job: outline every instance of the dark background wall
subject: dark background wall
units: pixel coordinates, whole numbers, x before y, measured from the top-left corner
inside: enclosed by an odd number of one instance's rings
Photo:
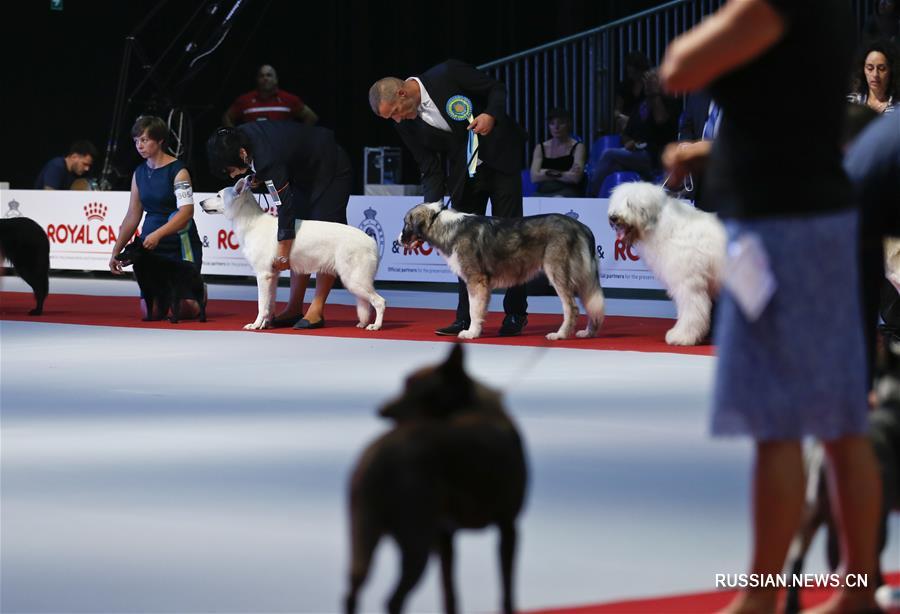
[[[371,82],[385,75],[407,77],[449,57],[482,63],[572,34],[662,3],[654,0],[561,0],[544,4],[499,0],[432,2],[397,0],[388,3],[340,0],[313,3],[283,0],[245,0],[231,33],[199,73],[171,91],[172,101],[187,108],[194,134],[190,165],[200,191],[221,187],[207,174],[203,144],[234,96],[253,88],[256,67],[265,62],[277,67],[282,88],[300,95],[320,115],[320,125],[332,128],[349,153],[356,171],[356,193],[361,192],[362,147],[400,144],[391,124],[372,115],[366,97]],[[90,138],[102,152],[95,173],[99,173],[110,129],[126,36],[153,10],[161,7],[136,37],[150,59],[157,59],[174,40],[176,46],[158,76],[176,81],[185,75],[183,46],[193,35],[201,46],[219,18],[193,21],[184,38],[175,37],[193,13],[214,3],[189,0],[104,2],[64,0],[64,11],[50,11],[50,0],[34,0],[16,5],[16,19],[7,21],[0,42],[5,60],[0,97],[3,142],[0,180],[10,181],[13,188],[29,188],[45,160],[64,153],[71,140]],[[124,116],[117,166],[124,174],[118,187],[126,188],[133,168],[140,162],[127,137],[132,120],[151,105],[154,86],[140,90]],[[131,59],[129,85],[133,89],[144,75],[139,60]],[[406,181],[416,181],[411,160],[406,160]],[[234,0],[220,2],[220,9],[230,8]]]

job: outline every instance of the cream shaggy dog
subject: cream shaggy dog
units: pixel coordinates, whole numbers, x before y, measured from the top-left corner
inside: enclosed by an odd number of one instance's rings
[[[291,270],[302,274],[327,273],[339,276],[346,290],[355,296],[357,300],[358,329],[379,330],[382,325],[386,301],[374,291],[374,279],[378,265],[378,253],[375,241],[361,229],[338,223],[304,220],[298,226],[289,259]],[[259,311],[255,321],[243,327],[249,330],[270,328],[275,308],[278,273],[272,270],[272,263],[277,251],[277,220],[261,209],[246,184],[245,179],[240,179],[234,187],[225,188],[210,200],[219,200],[215,203],[202,202],[201,207],[206,211],[220,211],[232,222],[243,253],[257,274]],[[375,308],[375,322],[369,325],[370,305]]]
[[[609,203],[608,218],[617,235],[627,246],[637,244],[641,257],[659,281],[665,286],[677,309],[677,323],[666,334],[665,341],[671,345],[694,345],[703,341],[709,333],[712,302],[718,291],[725,262],[726,234],[723,226],[714,215],[698,210],[686,203],[671,197],[660,186],[643,182],[621,184],[613,190]]]

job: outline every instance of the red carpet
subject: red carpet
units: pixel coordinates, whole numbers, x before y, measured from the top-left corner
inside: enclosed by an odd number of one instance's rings
[[[43,316],[29,316],[27,312],[34,307],[33,295],[22,292],[0,292],[0,319],[88,325],[199,330],[236,331],[255,319],[257,311],[256,301],[210,300],[207,312],[208,322],[184,321],[174,325],[168,322],[144,322],[139,319],[139,303],[137,297],[122,297],[51,294],[46,301]],[[674,320],[657,318],[607,317],[597,338],[549,342],[543,336],[557,329],[561,321],[561,315],[545,314],[529,315],[529,323],[522,335],[504,339],[496,335],[503,318],[503,313],[490,313],[488,317],[483,338],[468,343],[498,344],[522,346],[543,346],[597,350],[616,350],[711,355],[714,349],[710,345],[684,348],[669,346],[664,341],[665,332],[672,326]],[[456,337],[441,337],[434,335],[434,329],[449,324],[455,316],[451,310],[401,308],[387,308],[383,330],[373,332],[357,329],[355,307],[330,304],[327,308],[327,326],[319,330],[300,332],[289,328],[263,331],[268,334],[282,334],[422,341],[455,341]],[[579,320],[579,326],[585,325],[583,315]]]
[[[530,611],[529,614],[701,614],[714,612],[726,606],[737,592],[732,589],[712,592],[614,602],[602,604]],[[808,588],[801,591],[801,607],[808,608],[824,602],[833,592],[828,589],[820,589]],[[885,573],[885,579],[888,584],[897,585],[900,581],[900,573]]]

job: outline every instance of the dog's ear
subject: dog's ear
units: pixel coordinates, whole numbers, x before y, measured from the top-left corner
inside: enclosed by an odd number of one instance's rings
[[[454,343],[452,348],[441,368],[446,372],[451,373],[465,373],[464,366],[464,354],[463,345],[459,343]]]
[[[473,382],[467,373],[464,366],[464,352],[462,344],[455,343],[446,360],[440,365],[439,369],[447,386],[447,393],[441,401],[447,403],[447,412],[458,406],[467,404],[471,397]]]
[[[242,193],[247,186],[247,177],[243,177],[238,180],[235,184],[233,188],[238,196]]]

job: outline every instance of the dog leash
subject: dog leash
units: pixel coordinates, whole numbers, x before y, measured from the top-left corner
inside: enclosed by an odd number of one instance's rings
[[[682,184],[682,188],[684,192],[694,192],[694,181],[691,173],[688,173],[685,177]],[[672,174],[670,172],[662,182],[660,186],[668,192],[673,193],[678,193],[675,189],[668,185],[670,179]]]
[[[450,191],[449,195],[450,197],[447,204],[442,204],[442,209],[450,208],[450,206],[453,202],[453,194],[468,178],[472,178],[474,175],[470,176],[468,170],[477,158],[480,146],[476,140],[475,146],[468,157],[466,167],[461,177],[457,181],[453,190]],[[466,149],[467,156],[469,153],[469,144],[467,140]]]
[[[541,362],[552,342],[545,338],[542,344],[534,347],[532,352],[528,353],[525,358],[516,369],[506,384],[500,387],[499,391],[505,395],[515,386],[518,386],[524,379],[527,374],[529,373]]]

